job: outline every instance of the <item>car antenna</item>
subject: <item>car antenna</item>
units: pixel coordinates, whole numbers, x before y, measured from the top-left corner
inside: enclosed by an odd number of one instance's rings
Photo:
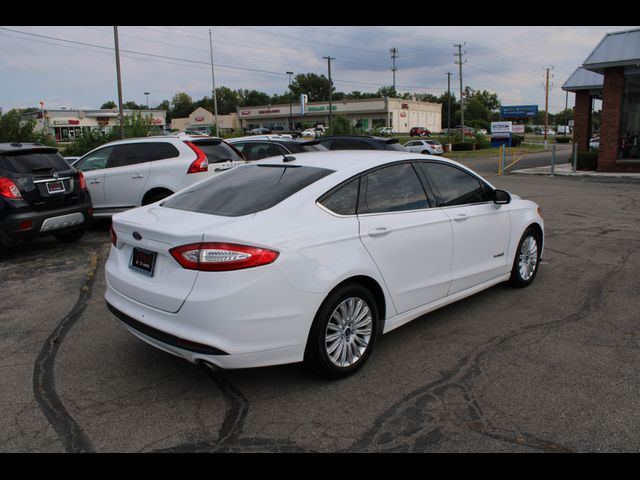
[[[293,156],[284,154],[285,153],[282,153],[283,157],[283,162],[289,162],[294,161],[297,159]],[[267,135],[267,139],[270,140],[268,141],[274,145],[276,144],[274,143],[269,135]]]

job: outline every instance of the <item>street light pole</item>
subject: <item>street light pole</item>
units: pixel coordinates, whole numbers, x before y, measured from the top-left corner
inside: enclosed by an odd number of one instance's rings
[[[289,95],[288,93],[289,99],[290,112],[289,119],[289,130],[293,131],[292,110],[292,102],[291,81],[291,76],[294,72],[287,71],[286,74],[288,74],[289,78],[289,86],[288,84],[289,90]]]
[[[146,95],[146,100],[147,110],[149,110],[149,102],[148,97],[150,94],[150,92],[144,92],[145,97]]]
[[[329,127],[331,134],[333,134],[332,123],[332,93],[331,70],[331,60],[336,59],[327,55],[326,57],[322,57],[328,60],[328,69],[329,91]]]
[[[119,118],[121,138],[125,139],[124,124],[123,118],[124,116],[123,108],[122,91],[121,72],[120,67],[119,46],[118,35],[118,27],[114,26],[115,57],[116,59],[117,81],[118,92],[119,110]]]
[[[210,44],[211,62],[211,70],[212,76],[213,92],[214,108],[215,124],[216,136],[219,137],[218,116],[217,102],[215,82],[214,69],[213,57],[212,36],[212,31],[213,30],[209,29]]]

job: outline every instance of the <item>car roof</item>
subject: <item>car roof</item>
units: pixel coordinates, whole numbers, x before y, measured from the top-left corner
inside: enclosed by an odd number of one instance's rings
[[[335,138],[358,139],[367,139],[376,141],[380,141],[386,143],[395,139],[385,137],[366,135],[334,135],[332,136],[325,136],[318,140],[335,139]]]
[[[262,141],[266,140],[283,141],[290,141],[294,138],[290,135],[283,135],[273,134],[271,135],[251,135],[247,136],[230,138],[225,140],[229,143],[232,143],[240,141],[249,141],[253,140],[258,141],[258,140]]]
[[[8,142],[4,143],[0,143],[0,153],[10,152],[25,151],[36,149],[39,150],[47,150],[52,152],[56,152],[59,150],[57,148],[37,143],[25,143],[15,142],[11,143]]]
[[[446,158],[426,155],[409,152],[382,150],[334,150],[330,151],[307,152],[291,155],[296,159],[286,163],[295,166],[305,166],[323,168],[345,173],[352,174],[391,162],[407,160],[422,160],[429,159],[462,167],[467,170],[462,164]],[[261,160],[251,163],[266,164],[283,164],[283,157],[274,157],[267,159]]]

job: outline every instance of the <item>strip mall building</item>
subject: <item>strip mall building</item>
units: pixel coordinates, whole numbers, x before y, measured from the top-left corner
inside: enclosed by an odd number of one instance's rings
[[[331,111],[334,118],[339,114],[345,115],[356,127],[364,131],[368,131],[381,127],[389,126],[399,133],[408,133],[412,127],[424,127],[435,132],[441,131],[441,104],[384,97],[380,98],[357,100],[341,100],[332,102]],[[309,102],[303,115],[299,103],[248,107],[239,107],[237,111],[242,128],[249,130],[256,128],[267,128],[282,127],[288,129],[291,122],[294,128],[300,129],[320,125],[329,126],[329,102]]]

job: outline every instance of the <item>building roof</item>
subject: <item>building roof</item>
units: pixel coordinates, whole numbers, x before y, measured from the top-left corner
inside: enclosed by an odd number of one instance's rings
[[[583,63],[583,67],[588,70],[602,73],[605,68],[616,67],[640,64],[640,28],[631,30],[608,33],[600,42],[586,59]]]
[[[561,87],[563,91],[575,92],[581,90],[601,90],[603,87],[604,77],[602,74],[587,70],[582,67],[578,67],[569,78]]]

